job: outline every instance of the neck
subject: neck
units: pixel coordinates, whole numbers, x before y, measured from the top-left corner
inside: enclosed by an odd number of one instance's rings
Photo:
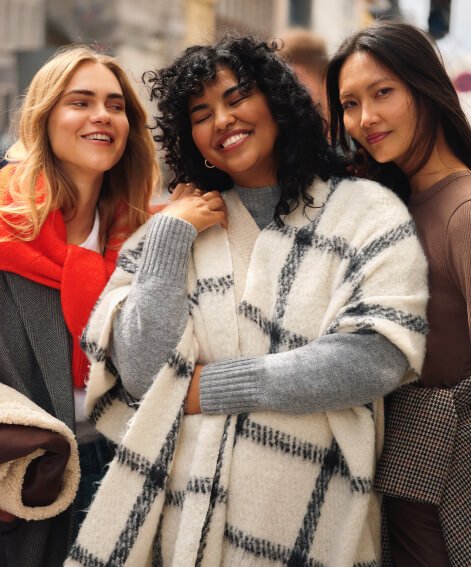
[[[436,143],[428,160],[422,168],[409,179],[411,191],[415,193],[425,190],[434,185],[451,174],[459,171],[468,170],[467,166],[453,153],[446,142],[442,131],[440,129]]]
[[[95,217],[95,213],[102,182],[102,176],[100,179],[96,179],[93,183],[88,182],[86,183],[82,180],[73,180],[78,194],[78,199],[74,207],[63,207],[62,211],[66,225],[67,243],[78,245],[85,241],[93,227]]]

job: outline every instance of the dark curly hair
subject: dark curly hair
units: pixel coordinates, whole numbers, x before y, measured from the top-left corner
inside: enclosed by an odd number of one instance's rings
[[[215,81],[218,69],[222,67],[230,69],[236,76],[242,92],[248,92],[256,86],[265,96],[274,119],[278,127],[278,134],[274,148],[278,166],[277,179],[282,193],[275,212],[275,221],[282,225],[281,216],[295,210],[300,194],[306,206],[313,206],[313,200],[306,192],[316,176],[324,180],[343,171],[339,160],[329,147],[325,135],[326,125],[318,110],[314,106],[306,89],[300,84],[292,71],[275,53],[277,47],[251,37],[226,37],[212,45],[188,47],[168,68],[144,73],[144,81],[149,88],[152,100],[156,99],[158,114],[155,118],[154,138],[164,152],[166,162],[173,173],[170,185],[170,191],[179,183],[192,181],[204,190],[218,189],[223,192],[234,184],[228,174],[216,168],[210,169],[204,166],[204,159],[193,141],[188,105],[189,96],[203,94],[206,85]]]

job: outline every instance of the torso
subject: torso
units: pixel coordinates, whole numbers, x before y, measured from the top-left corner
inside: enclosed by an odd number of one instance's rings
[[[427,341],[427,351],[421,379],[427,387],[450,387],[471,374],[471,252],[471,174],[468,170],[450,175],[425,191],[411,195],[410,211],[415,221],[420,238],[429,262],[430,298],[427,311],[430,329]]]

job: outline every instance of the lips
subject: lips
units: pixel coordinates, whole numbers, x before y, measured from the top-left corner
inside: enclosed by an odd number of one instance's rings
[[[380,142],[389,135],[390,132],[379,132],[377,133],[371,134],[366,137],[366,140],[368,144],[372,145]]]
[[[221,144],[223,148],[226,148],[232,145],[249,136],[249,134],[247,133],[239,133],[241,134],[236,134],[232,136],[226,140]]]
[[[247,130],[240,130],[228,132],[222,136],[218,139],[216,144],[218,148],[224,151],[228,151],[241,145],[252,133],[251,131]]]
[[[92,132],[94,133],[87,134],[82,136],[83,139],[91,141],[95,141],[113,143],[114,139],[109,133],[101,132]]]

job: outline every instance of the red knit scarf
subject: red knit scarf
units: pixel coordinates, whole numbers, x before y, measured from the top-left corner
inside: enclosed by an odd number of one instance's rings
[[[50,213],[46,219],[37,238],[33,241],[18,241],[0,242],[0,270],[15,273],[23,277],[49,287],[60,290],[61,303],[64,319],[73,340],[72,365],[72,373],[75,387],[83,388],[88,369],[88,362],[79,344],[80,337],[92,310],[100,294],[114,270],[117,252],[113,250],[107,250],[103,258],[99,253],[66,243],[66,229],[62,213],[57,210]],[[0,192],[8,185],[13,170],[12,165],[0,170]],[[0,220],[0,236],[11,235],[13,231],[7,224]],[[38,182],[38,194],[42,183]]]

